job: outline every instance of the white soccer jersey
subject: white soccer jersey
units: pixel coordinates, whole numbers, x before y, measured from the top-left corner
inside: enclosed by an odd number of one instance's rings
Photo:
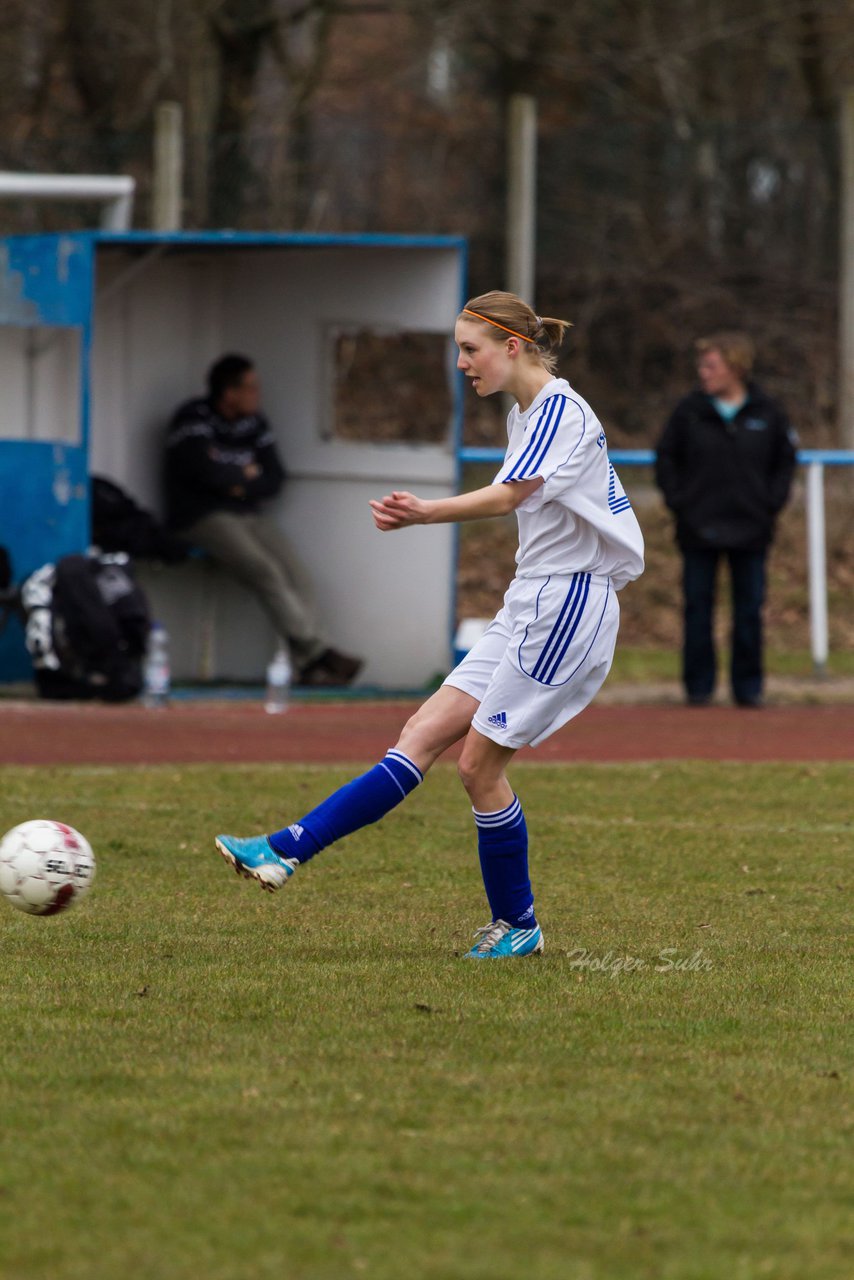
[[[582,572],[609,577],[617,590],[640,575],[644,566],[642,533],[619,478],[609,460],[604,430],[588,404],[562,379],[553,379],[544,386],[524,414],[515,405],[508,417],[509,444],[504,463],[492,483],[512,482],[542,476],[544,483],[517,508],[519,539],[517,577],[541,577]]]

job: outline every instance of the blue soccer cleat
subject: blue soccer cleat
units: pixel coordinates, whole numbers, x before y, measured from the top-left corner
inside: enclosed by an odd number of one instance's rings
[[[294,872],[299,864],[298,859],[287,859],[280,856],[273,850],[266,835],[243,838],[220,834],[215,839],[216,846],[221,855],[231,864],[237,874],[257,880],[263,889],[273,893],[281,887]]]
[[[497,920],[477,930],[474,935],[478,940],[470,951],[466,953],[465,958],[483,959],[510,956],[523,956],[543,952],[545,942],[539,925],[525,929],[511,926],[502,920]]]

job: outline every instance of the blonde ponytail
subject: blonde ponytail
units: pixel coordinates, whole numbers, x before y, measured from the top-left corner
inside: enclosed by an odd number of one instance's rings
[[[531,358],[537,360],[550,372],[555,373],[557,366],[557,353],[570,322],[562,319],[538,316],[530,306],[513,293],[502,291],[492,291],[467,301],[460,318],[482,320],[489,328],[502,331],[522,339]],[[496,340],[501,340],[501,334],[495,333]]]

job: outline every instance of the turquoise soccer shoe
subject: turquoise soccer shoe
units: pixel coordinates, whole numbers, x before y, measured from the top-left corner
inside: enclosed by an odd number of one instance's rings
[[[476,931],[474,935],[478,940],[464,958],[484,959],[511,956],[523,956],[542,952],[544,948],[544,941],[541,929],[538,925],[528,929],[513,927],[502,920],[496,920]]]
[[[265,891],[276,892],[294,872],[299,864],[298,860],[283,858],[273,850],[266,835],[243,838],[220,834],[214,839],[218,851],[239,875],[256,880]]]

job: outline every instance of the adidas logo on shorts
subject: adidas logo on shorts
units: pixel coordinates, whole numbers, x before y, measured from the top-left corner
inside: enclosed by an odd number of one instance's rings
[[[507,716],[505,711],[501,711],[488,717],[488,723],[499,729],[507,729]]]

